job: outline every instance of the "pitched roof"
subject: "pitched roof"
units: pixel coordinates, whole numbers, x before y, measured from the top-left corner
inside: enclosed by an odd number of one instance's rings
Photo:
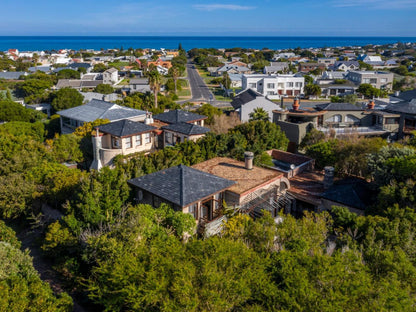
[[[171,124],[175,123],[184,122],[188,123],[193,121],[206,119],[207,117],[205,116],[190,112],[176,109],[178,110],[171,110],[171,111],[159,114],[153,116],[154,119]]]
[[[371,195],[373,194],[368,185],[368,183],[360,179],[352,178],[337,182],[332,186],[328,190],[321,194],[321,197],[344,205],[360,209],[364,209],[370,205],[373,200]]]
[[[134,179],[128,180],[128,183],[139,188],[147,191],[163,199],[179,206],[183,207],[226,189],[235,184],[235,182],[183,165],[179,165]]]
[[[360,107],[350,103],[328,103],[324,104],[319,104],[314,107],[319,110],[334,111],[360,111],[364,110]]]
[[[251,89],[248,89],[236,95],[231,103],[234,109],[237,109],[241,107],[241,106],[254,100],[258,97],[264,97],[263,95]]]
[[[416,99],[416,89],[412,89],[414,90],[404,91],[400,92],[398,96],[394,96],[401,99],[405,101],[409,101],[413,99]]]
[[[124,119],[99,126],[99,131],[113,135],[119,137],[124,137],[151,131],[158,128],[153,126],[147,125],[141,122],[135,122],[130,120]]]
[[[409,101],[404,101],[388,105],[385,110],[390,112],[394,112],[403,113],[412,114],[416,115],[416,98]]]
[[[57,90],[58,89],[67,87],[74,88],[80,88],[81,86],[81,80],[77,80],[63,79],[59,79],[56,85]]]
[[[162,127],[162,129],[180,133],[187,135],[193,135],[204,134],[210,131],[210,129],[208,128],[197,125],[184,122],[180,122],[180,123],[169,124],[169,125]]]
[[[146,112],[139,110],[121,106],[113,103],[94,99],[87,103],[87,104],[71,108],[57,112],[58,115],[80,121],[86,122],[90,122],[94,121],[98,119],[107,119],[113,121],[124,119],[132,118],[146,114]]]
[[[28,75],[24,72],[1,72],[0,70],[0,79],[12,80],[16,80],[20,78],[19,77],[23,75]]]

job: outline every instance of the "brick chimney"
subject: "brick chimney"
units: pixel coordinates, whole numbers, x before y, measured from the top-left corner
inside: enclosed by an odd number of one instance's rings
[[[369,110],[373,110],[375,106],[375,103],[373,98],[367,105],[367,107]]]

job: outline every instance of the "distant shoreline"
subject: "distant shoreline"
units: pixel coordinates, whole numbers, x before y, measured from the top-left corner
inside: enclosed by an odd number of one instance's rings
[[[188,50],[194,48],[237,48],[235,47],[258,49],[268,48],[273,50],[294,48],[298,47],[303,48],[313,48],[338,47],[374,45],[393,44],[399,42],[416,42],[416,37],[385,36],[274,36],[150,36],[142,35],[140,36],[0,36],[0,51],[6,51],[9,49],[18,49],[22,51],[69,49],[79,50],[82,49],[91,49],[96,50],[105,49],[122,48],[127,49],[131,47],[135,49],[140,48],[147,48],[158,49],[162,48],[171,49],[177,49],[180,42],[184,49]]]

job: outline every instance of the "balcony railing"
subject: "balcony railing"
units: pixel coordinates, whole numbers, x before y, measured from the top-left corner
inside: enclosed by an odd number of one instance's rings
[[[385,130],[381,127],[375,126],[371,126],[373,127],[353,127],[333,128],[319,127],[316,129],[325,133],[335,132],[335,134],[339,135],[360,134],[364,134],[369,133],[367,134],[376,133],[384,133],[389,131]]]

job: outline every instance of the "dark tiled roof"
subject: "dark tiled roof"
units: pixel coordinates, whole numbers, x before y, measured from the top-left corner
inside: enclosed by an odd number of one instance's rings
[[[154,119],[171,124],[175,123],[184,122],[190,122],[198,120],[206,119],[208,117],[194,113],[181,110],[173,110],[171,111],[159,114],[153,116]]]
[[[179,206],[184,207],[192,203],[200,200],[206,197],[228,188],[236,183],[236,182],[225,179],[199,170],[182,165],[179,165],[134,179],[129,180],[128,183],[139,188],[149,192],[163,199]]]
[[[16,80],[20,78],[19,77],[26,74],[25,72],[1,72],[0,70],[0,79],[12,80]]]
[[[263,97],[263,95],[251,89],[248,89],[236,95],[231,103],[234,109],[237,109],[241,107],[241,106],[254,100],[258,97]]]
[[[360,107],[350,103],[327,103],[323,104],[319,104],[314,107],[319,110],[336,111],[360,111],[364,110]]]
[[[176,132],[187,135],[193,135],[204,134],[210,131],[210,129],[208,128],[193,124],[182,122],[178,123],[172,124],[162,127],[162,129],[171,131]]]
[[[369,188],[368,183],[359,179],[345,179],[347,180],[340,181],[336,183],[321,195],[321,197],[344,205],[360,209],[364,209],[372,203],[373,199],[373,192]]]
[[[94,99],[87,103],[87,104],[75,107],[60,111],[57,114],[61,116],[81,121],[88,122],[94,121],[98,119],[107,119],[111,121],[117,121],[117,120],[133,118],[139,116],[145,115],[147,113],[144,111],[120,106],[116,104],[109,102]]]
[[[100,131],[106,133],[119,137],[131,136],[132,135],[151,131],[158,128],[139,122],[135,122],[130,120],[122,120],[114,122],[108,124],[102,125],[99,128]]]
[[[412,99],[416,99],[416,89],[415,89],[413,90],[412,90],[400,92],[399,96],[396,96],[399,98],[405,101],[411,101]]]
[[[73,64],[69,64],[68,67],[77,69],[80,68],[85,68],[87,69],[93,66],[89,63],[71,63]]]
[[[410,114],[415,114],[416,116],[416,98],[409,101],[404,101],[397,103],[388,105],[385,110],[389,112],[405,113]]]

